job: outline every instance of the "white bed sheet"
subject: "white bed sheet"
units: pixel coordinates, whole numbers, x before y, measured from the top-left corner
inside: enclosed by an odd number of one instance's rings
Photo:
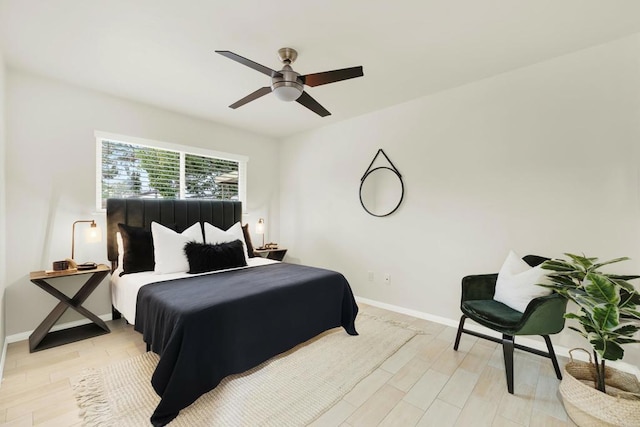
[[[135,320],[137,295],[140,288],[147,284],[163,281],[206,274],[218,273],[232,270],[255,267],[280,262],[273,260],[260,257],[248,258],[248,265],[245,267],[234,268],[205,273],[195,274],[183,273],[157,274],[152,271],[128,274],[119,277],[122,270],[120,266],[113,273],[110,280],[112,300],[113,305],[130,324],[134,324]]]

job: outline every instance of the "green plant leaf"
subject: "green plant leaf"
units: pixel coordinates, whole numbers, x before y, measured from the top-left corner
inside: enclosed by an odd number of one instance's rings
[[[614,283],[628,292],[633,293],[635,292],[635,289],[633,285],[624,280],[612,277],[608,275],[606,276]]]
[[[640,343],[640,340],[631,338],[617,338],[616,337],[615,342],[621,345],[624,344],[636,343]]]
[[[548,273],[547,276],[548,280],[557,285],[570,288],[575,288],[579,286],[577,282],[573,278],[566,275],[566,273]]]
[[[615,334],[619,336],[631,336],[635,334],[636,332],[640,330],[640,326],[635,325],[631,324],[625,324],[611,331],[612,334]]]
[[[614,283],[604,276],[596,273],[591,272],[586,275],[587,282],[585,284],[585,289],[588,295],[593,298],[610,304],[618,304],[621,299]]]
[[[593,261],[597,261],[597,258],[588,258],[584,256],[574,255],[576,254],[565,253],[565,255],[569,257],[573,260],[575,264],[577,264],[581,267],[586,271],[590,269],[593,265]]]
[[[598,331],[593,325],[593,323],[590,319],[589,321],[582,322],[581,325],[587,333],[597,334],[599,332]]]
[[[621,316],[626,317],[624,318],[635,319],[640,320],[640,311],[635,310],[625,307],[620,309]]]
[[[564,287],[556,284],[541,283],[537,283],[536,285],[551,289],[556,290],[564,290]]]
[[[612,361],[622,359],[624,354],[624,351],[621,346],[616,343],[612,341],[606,341],[600,338],[595,339],[590,341],[590,342],[598,353],[604,359]]]
[[[607,274],[608,277],[612,279],[617,279],[627,281],[636,279],[640,278],[640,275],[621,275],[611,274]]]
[[[580,290],[577,291],[571,290],[567,292],[569,298],[573,301],[584,311],[587,316],[593,317],[593,313],[594,309],[598,303],[591,298],[584,292]]]
[[[580,320],[585,316],[578,315],[577,313],[573,313],[569,312],[564,314],[565,319],[575,319]]]
[[[579,287],[572,289],[568,289],[567,292],[572,298],[584,297],[588,297],[588,296],[585,290],[581,287]]]
[[[572,272],[577,270],[575,266],[567,262],[559,260],[547,260],[541,264],[541,268],[548,270],[558,271],[565,272]]]
[[[595,326],[601,330],[607,331],[612,330],[619,325],[619,319],[620,313],[617,306],[610,304],[597,304],[593,309],[593,319],[595,323]]]
[[[568,326],[568,328],[577,332],[581,335],[586,339],[588,339],[588,335],[584,332],[572,326]]]
[[[626,288],[622,288],[621,290],[620,288],[620,293],[621,299],[625,301],[623,305],[633,308],[632,305],[635,305],[640,304],[640,293],[638,293],[635,289],[632,291],[627,290]]]
[[[629,260],[631,258],[625,257],[619,257],[621,258],[616,258],[611,260],[600,263],[594,264],[593,266],[593,270],[596,270],[601,267],[607,265],[623,261]]]

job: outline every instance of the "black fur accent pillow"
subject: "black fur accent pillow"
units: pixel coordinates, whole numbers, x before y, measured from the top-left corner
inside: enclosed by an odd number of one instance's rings
[[[247,265],[244,253],[243,244],[239,239],[231,242],[216,244],[206,244],[193,242],[189,242],[185,245],[184,250],[189,263],[189,273],[193,274],[245,266]]]
[[[123,271],[120,275],[124,274],[148,271],[153,271],[155,266],[153,241],[151,232],[143,228],[130,226],[119,223],[118,227],[122,237],[124,249],[123,260]]]

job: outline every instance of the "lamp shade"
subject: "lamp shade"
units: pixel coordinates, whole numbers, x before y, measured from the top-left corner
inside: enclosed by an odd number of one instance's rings
[[[264,240],[265,242],[265,226],[264,219],[262,218],[261,217],[256,225],[256,233],[262,235],[262,245],[259,249],[264,249],[265,247]]]
[[[264,219],[260,218],[258,221],[258,223],[256,225],[256,233],[259,234],[264,234],[265,232],[265,228]]]
[[[90,226],[86,228],[83,234],[85,243],[96,243],[102,241],[102,233],[100,227],[96,224],[95,220],[78,220],[73,223],[72,228],[72,240],[71,259],[74,259],[75,253],[75,230],[76,224],[81,223],[90,223]]]
[[[273,88],[273,92],[276,97],[280,100],[288,102],[295,101],[300,97],[302,93],[302,89],[297,86],[278,86]]]
[[[84,230],[84,241],[87,243],[98,243],[102,241],[102,235],[101,228],[97,224],[93,223],[92,225]]]

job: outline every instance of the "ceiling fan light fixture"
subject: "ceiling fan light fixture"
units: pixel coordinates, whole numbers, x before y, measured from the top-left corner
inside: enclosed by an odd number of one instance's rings
[[[280,85],[273,88],[273,93],[279,100],[287,102],[291,102],[296,100],[302,95],[303,89],[296,85],[288,86],[284,85]]]

